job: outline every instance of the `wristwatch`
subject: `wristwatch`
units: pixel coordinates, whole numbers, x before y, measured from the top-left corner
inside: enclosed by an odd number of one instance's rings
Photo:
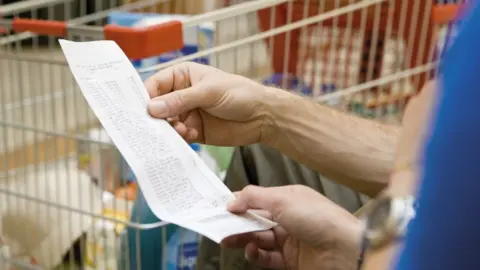
[[[416,209],[417,207],[415,198],[412,196],[399,196],[383,195],[377,199],[365,212],[360,218],[363,224],[363,231],[360,255],[358,265],[358,269],[360,269],[362,265],[364,255],[367,249],[373,250],[378,249],[391,242],[401,240],[406,234],[410,222],[415,216]]]

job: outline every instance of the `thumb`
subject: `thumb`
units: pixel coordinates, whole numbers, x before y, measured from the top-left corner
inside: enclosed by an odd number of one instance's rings
[[[151,99],[147,107],[149,113],[154,117],[159,118],[163,118],[174,117],[187,112],[196,108],[206,106],[208,101],[205,91],[200,91],[194,87],[190,87],[185,89],[174,91],[161,96],[156,97]]]
[[[283,191],[279,187],[263,188],[265,187],[254,186],[250,185],[252,186],[248,186],[241,191],[236,193],[236,199],[229,204],[228,209],[230,212],[237,213],[244,213],[248,210],[253,209],[258,209],[268,211],[272,215],[273,219],[279,214],[287,203],[287,199]]]

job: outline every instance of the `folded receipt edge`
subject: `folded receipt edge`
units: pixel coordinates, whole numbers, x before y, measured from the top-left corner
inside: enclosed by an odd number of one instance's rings
[[[196,227],[194,223],[189,222],[189,220],[170,220],[168,217],[159,215],[156,211],[151,211],[160,219],[197,232],[206,236],[216,242],[220,242],[224,238],[232,234],[222,235],[224,236],[215,235],[202,228]],[[114,41],[97,41],[77,42],[59,39],[59,42],[68,64],[76,81],[79,85],[82,92],[90,106],[99,120],[101,120],[102,116],[100,116],[98,111],[94,110],[80,84],[79,80],[76,75],[74,70],[72,68],[72,60],[66,52],[65,46],[74,43],[93,43],[91,42],[99,43],[103,42],[108,43],[113,43],[123,54],[123,52]],[[246,216],[236,216],[244,219],[245,221],[250,220],[247,216],[251,217],[259,221],[261,225],[258,225],[258,228],[254,229],[250,228],[245,231],[240,231],[237,233],[244,233],[269,229],[277,225],[276,223],[259,215],[252,211],[249,211]],[[152,194],[149,192],[145,192],[142,188],[141,180],[139,180],[139,184],[140,188],[144,194],[148,205],[153,210],[156,208],[151,203],[155,203],[148,194]],[[215,176],[216,180],[231,194],[232,200],[234,197],[230,190],[226,187],[222,181]],[[113,139],[113,134],[109,134],[120,152],[121,149]],[[141,80],[137,72],[132,76],[137,76]],[[134,68],[130,61],[127,62],[130,64],[134,70]],[[124,53],[122,57],[128,59]],[[186,142],[181,139],[184,144],[188,146]],[[192,151],[191,154],[195,155],[195,153],[188,147]],[[147,90],[143,87],[145,94]],[[110,130],[106,128],[107,134]],[[204,170],[203,166],[199,166],[202,168],[198,168]],[[203,162],[200,158],[198,162]],[[161,122],[165,120],[157,120]],[[126,160],[128,155],[125,155]],[[179,138],[182,138],[178,135]]]

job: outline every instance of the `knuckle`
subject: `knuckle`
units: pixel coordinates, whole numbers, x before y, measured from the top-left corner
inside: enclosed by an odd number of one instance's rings
[[[304,200],[308,198],[311,198],[312,195],[317,195],[317,192],[304,185],[289,185],[291,186],[286,186],[284,191],[282,192],[286,195],[281,197],[283,198],[283,199],[281,203],[283,203],[282,207],[288,207],[286,206],[294,205],[300,201]],[[316,194],[312,194],[312,192],[314,193]]]
[[[255,187],[253,185],[249,185],[247,186],[243,189],[243,193],[249,193],[247,194],[253,193],[251,192],[255,190]]]
[[[248,205],[251,205],[256,203],[256,200],[259,198],[256,198],[256,187],[252,185],[248,185],[239,193],[239,197],[242,202]]]
[[[171,115],[177,115],[179,114],[181,109],[185,104],[185,98],[180,93],[176,92],[172,93],[171,97],[167,102],[168,107],[171,111]]]
[[[190,70],[190,66],[192,66],[188,63],[181,63],[177,65],[176,65],[173,70],[174,74],[174,81],[173,86],[174,90],[179,90],[187,88],[191,86]]]
[[[239,191],[238,197],[241,198],[250,198],[253,194],[255,190],[255,187],[251,185],[247,185],[240,193]]]
[[[290,195],[300,195],[308,190],[308,188],[307,187],[302,185],[297,184],[295,185],[291,185],[286,187],[287,191]]]
[[[284,210],[289,204],[289,198],[288,194],[284,193],[283,192],[282,196],[278,196],[273,200],[271,202],[271,213],[274,217],[274,218],[284,211]]]

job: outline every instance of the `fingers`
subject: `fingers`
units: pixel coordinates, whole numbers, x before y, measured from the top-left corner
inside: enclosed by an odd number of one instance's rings
[[[204,108],[209,107],[216,103],[221,97],[216,91],[202,91],[202,85],[199,84],[194,86],[180,90],[168,93],[164,95],[155,97],[156,98],[151,99],[147,107],[148,111],[153,117],[160,118],[165,118],[178,116],[197,108]]]
[[[177,120],[175,120],[167,119],[167,120],[172,126],[179,135],[186,141],[190,143],[198,141],[199,137],[199,135],[198,131],[194,128],[188,127],[184,123]]]
[[[237,213],[244,213],[250,209],[259,209],[267,211],[272,215],[272,220],[273,218],[275,222],[275,218],[279,213],[285,204],[286,202],[286,197],[284,193],[280,188],[267,188],[255,186],[248,186],[240,192],[236,193],[236,199],[229,204],[228,209],[230,212]]]
[[[199,97],[198,92],[191,88],[186,88],[186,89],[173,92],[160,96],[154,98],[149,102],[148,106],[148,110],[151,115],[157,118],[163,118],[174,117],[186,112],[197,107],[201,101],[194,99],[196,98],[201,98],[201,96]]]
[[[190,67],[191,63],[180,63],[182,64],[174,65],[159,71],[155,74],[147,79],[144,83],[146,87],[151,98],[163,95],[173,91],[187,88],[192,85],[190,75]]]
[[[158,118],[164,118],[177,116],[188,111],[198,107],[202,107],[212,102],[212,95],[211,91],[199,91],[202,87],[201,79],[205,73],[211,72],[202,65],[187,62],[175,65],[161,70],[154,75],[148,78],[144,83],[152,100],[148,103],[148,110],[151,115]]]
[[[260,267],[270,269],[284,269],[285,266],[282,254],[278,251],[268,251],[258,248],[256,244],[251,243],[246,246],[245,251],[245,255],[246,259]]]

